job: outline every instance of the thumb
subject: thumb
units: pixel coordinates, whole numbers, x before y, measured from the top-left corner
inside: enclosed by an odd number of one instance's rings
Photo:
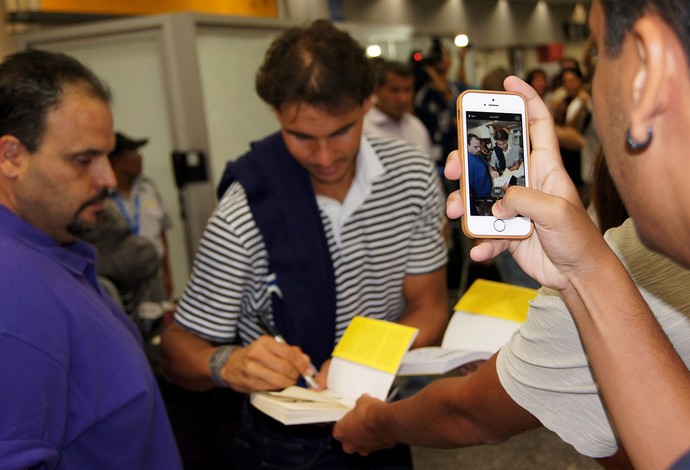
[[[492,208],[492,212],[495,217],[504,219],[519,216],[523,216],[532,219],[536,225],[548,226],[550,222],[562,222],[565,215],[574,209],[573,205],[563,197],[545,193],[531,188],[517,186],[513,186],[508,189],[503,199],[494,204]]]

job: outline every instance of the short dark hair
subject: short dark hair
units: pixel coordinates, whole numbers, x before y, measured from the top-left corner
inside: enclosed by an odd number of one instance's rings
[[[467,144],[470,145],[472,139],[477,139],[481,144],[481,140],[476,134],[470,133],[468,133],[467,136]]]
[[[624,2],[617,0],[601,0],[601,5],[604,13],[606,29],[605,42],[605,50],[607,54],[616,57],[620,54],[624,37],[631,29],[638,19],[648,12],[653,12],[659,15],[671,28],[684,48],[687,61],[690,65],[690,3],[686,0],[628,0]]]
[[[407,64],[397,61],[383,61],[375,65],[375,84],[378,88],[386,84],[389,74],[392,74],[407,78],[409,77],[413,77],[413,72],[411,67]]]
[[[75,59],[64,54],[38,50],[26,50],[9,55],[0,65],[0,135],[12,135],[19,139],[31,154],[38,150],[45,131],[45,123],[48,112],[60,106],[66,87],[78,87],[80,91],[109,104],[111,96],[109,89],[92,71]]]
[[[568,67],[564,69],[563,69],[560,74],[561,79],[562,81],[566,73],[571,73],[577,77],[582,82],[584,82],[584,77],[580,69],[578,68],[572,67]]]
[[[534,68],[529,71],[526,76],[524,81],[530,85],[537,75],[541,75],[546,79],[547,79],[547,75],[545,70],[540,68]]]
[[[509,136],[508,132],[504,129],[500,129],[495,132],[493,136],[494,140],[499,141],[507,141],[509,140]]]
[[[362,47],[347,33],[338,29],[329,20],[317,20],[307,26],[290,28],[273,41],[266,53],[263,65],[259,68],[256,78],[256,90],[262,99],[276,109],[280,109],[283,104],[300,102],[332,112],[363,103],[371,94],[373,89],[373,68]]]
[[[434,66],[440,63],[443,59],[444,52],[443,51],[444,47],[442,43],[440,38],[436,37],[432,37],[432,43],[428,52],[424,57],[424,62],[428,65]]]

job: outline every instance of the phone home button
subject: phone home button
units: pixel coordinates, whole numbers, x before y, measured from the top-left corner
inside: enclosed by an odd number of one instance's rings
[[[496,219],[493,224],[494,228],[497,232],[502,232],[505,230],[506,226],[506,224],[504,220],[500,219]]]

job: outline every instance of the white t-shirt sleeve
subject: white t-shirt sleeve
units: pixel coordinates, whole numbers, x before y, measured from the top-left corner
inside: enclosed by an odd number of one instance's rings
[[[557,292],[542,288],[531,305],[527,322],[500,351],[497,361],[497,372],[502,385],[514,401],[538,418],[542,423],[583,454],[594,458],[610,456],[617,451],[616,439],[601,401],[573,320],[563,300]],[[632,221],[628,220],[622,226],[608,231],[605,237],[628,270],[654,314],[686,365],[690,363],[690,272],[667,258],[644,247],[637,236]],[[640,370],[640,380],[644,380],[644,371]]]

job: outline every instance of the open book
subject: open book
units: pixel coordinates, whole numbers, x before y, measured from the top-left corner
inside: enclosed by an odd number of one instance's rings
[[[489,358],[505,344],[526,319],[529,303],[536,295],[536,290],[488,280],[477,279],[456,304],[454,313],[446,330],[441,347],[421,347],[408,352],[403,359],[398,375],[433,375],[442,374],[468,363]]]
[[[505,169],[503,173],[500,176],[493,178],[493,186],[496,187],[501,188],[508,184],[513,175],[509,169]]]
[[[418,329],[391,322],[358,316],[354,318],[344,333],[333,353],[327,377],[328,389],[321,391],[315,391],[296,386],[289,387],[281,391],[254,392],[250,396],[250,403],[262,412],[287,425],[337,421],[354,406],[358,397],[365,393],[382,400],[386,399],[403,357],[410,347],[418,332]]]
[[[524,176],[524,165],[521,165],[518,169],[514,170],[506,169],[504,171],[500,176],[493,178],[493,186],[496,187],[501,188],[510,183],[511,178],[514,177],[518,178]]]

